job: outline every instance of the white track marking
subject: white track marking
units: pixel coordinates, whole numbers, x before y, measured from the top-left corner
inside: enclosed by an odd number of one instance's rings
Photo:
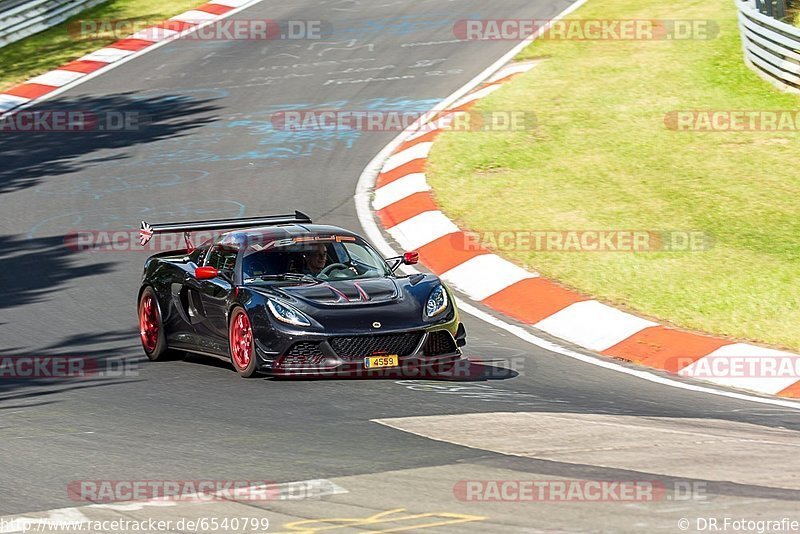
[[[0,112],[6,111],[10,109],[15,108],[24,103],[30,102],[30,99],[22,97],[12,95],[4,94],[0,94]]]
[[[388,172],[405,164],[416,159],[426,158],[431,150],[432,142],[424,142],[416,145],[391,156],[386,162],[383,167],[383,172]]]
[[[392,227],[387,231],[407,250],[414,250],[435,240],[443,236],[460,231],[441,211],[428,211],[415,216]]]
[[[441,275],[442,279],[468,295],[472,299],[480,301],[522,280],[538,276],[494,254],[482,254],[474,257],[449,270]]]
[[[536,328],[557,337],[594,351],[603,351],[615,345],[647,327],[658,326],[657,323],[635,316],[593,300],[574,303],[533,325]]]
[[[420,192],[425,192],[431,189],[427,181],[424,173],[412,173],[396,180],[380,188],[375,191],[375,198],[373,202],[373,209],[379,210],[397,202],[413,194]]]
[[[26,83],[34,83],[52,86],[59,87],[72,82],[86,75],[85,73],[56,69],[35,77],[25,82]]]
[[[192,24],[196,24],[214,20],[215,20],[220,16],[215,14],[203,11],[195,10],[190,10],[170,18],[169,20],[184,22]]]
[[[136,53],[130,50],[126,50],[110,47],[105,47],[79,58],[79,60],[88,61],[95,61],[107,63],[113,63],[125,58],[126,57],[134,55]]]
[[[679,371],[678,374],[689,377],[696,376],[708,381],[721,385],[740,388],[770,394],[775,394],[785,389],[798,381],[797,376],[773,377],[742,376],[736,377],[707,377],[702,369],[712,367],[714,360],[724,360],[729,357],[749,357],[760,358],[773,363],[783,360],[794,363],[793,368],[797,370],[797,362],[800,357],[792,353],[741,343],[736,343],[721,347]],[[746,368],[740,374],[747,374]]]
[[[158,42],[175,38],[179,33],[178,31],[160,27],[150,27],[139,31],[131,35],[131,38],[136,39],[140,39]]]

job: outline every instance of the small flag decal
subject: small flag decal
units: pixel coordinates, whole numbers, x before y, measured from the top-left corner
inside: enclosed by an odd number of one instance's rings
[[[139,233],[139,238],[141,246],[145,246],[149,242],[153,235],[153,231],[152,226],[142,220],[141,227]]]

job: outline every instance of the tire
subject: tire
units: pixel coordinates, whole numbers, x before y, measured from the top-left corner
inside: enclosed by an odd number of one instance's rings
[[[144,352],[151,361],[161,361],[169,359],[171,354],[167,346],[160,308],[156,294],[152,287],[147,286],[142,292],[140,296],[137,311],[139,319],[139,325],[140,339]]]
[[[239,375],[244,378],[249,378],[257,376],[256,363],[257,359],[255,353],[254,342],[251,323],[245,310],[241,307],[237,306],[232,311],[230,315],[228,338],[229,342],[229,353],[232,365]]]

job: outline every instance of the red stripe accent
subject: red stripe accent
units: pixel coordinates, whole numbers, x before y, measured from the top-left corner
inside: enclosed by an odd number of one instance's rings
[[[792,385],[778,393],[779,396],[791,398],[800,398],[800,380]]]
[[[130,38],[121,40],[109,45],[109,47],[117,49],[133,51],[135,52],[141,50],[150,46],[154,44],[154,41],[152,41],[141,39],[136,39]]]
[[[57,87],[42,84],[32,83],[22,83],[3,92],[6,94],[22,97],[30,99],[35,99],[55,90]]]
[[[390,228],[421,213],[428,211],[437,210],[438,208],[429,192],[417,192],[382,209],[376,213],[381,222],[385,228]]]
[[[538,322],[577,302],[588,300],[588,298],[548,280],[540,278],[533,278],[520,281],[490,296],[481,302],[500,312],[526,323],[533,324]]]
[[[344,293],[332,286],[328,283],[323,281],[321,285],[327,288],[333,292],[331,293],[333,293],[342,299],[347,302],[350,302],[350,300]]]
[[[74,72],[89,73],[93,72],[102,68],[110,63],[105,62],[88,60],[75,60],[57,68],[60,70],[65,70]]]
[[[479,255],[488,254],[487,250],[479,246],[463,232],[459,231],[441,237],[419,248],[420,261],[434,273],[441,274]]]
[[[379,174],[376,181],[376,188],[381,187],[398,179],[409,174],[423,172],[427,161],[425,158],[419,158],[411,161],[389,172]]]
[[[361,300],[366,302],[367,301],[371,299],[369,297],[363,289],[357,282],[353,282],[353,284],[356,288],[360,296]]]
[[[201,11],[218,15],[221,15],[233,9],[233,7],[218,4],[214,4],[206,3],[194,9]]]
[[[730,341],[672,329],[661,326],[654,326],[643,329],[630,337],[604,351],[605,355],[621,358],[638,363],[672,372],[676,372],[723,346],[731,344]]]

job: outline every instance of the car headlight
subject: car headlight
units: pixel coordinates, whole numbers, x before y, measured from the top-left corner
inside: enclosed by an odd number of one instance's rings
[[[448,300],[447,293],[442,285],[439,285],[431,292],[426,303],[425,312],[427,317],[433,317],[444,311],[448,305]]]
[[[282,322],[297,326],[310,326],[311,324],[308,318],[303,313],[288,305],[272,299],[268,299],[267,306],[275,318]]]

